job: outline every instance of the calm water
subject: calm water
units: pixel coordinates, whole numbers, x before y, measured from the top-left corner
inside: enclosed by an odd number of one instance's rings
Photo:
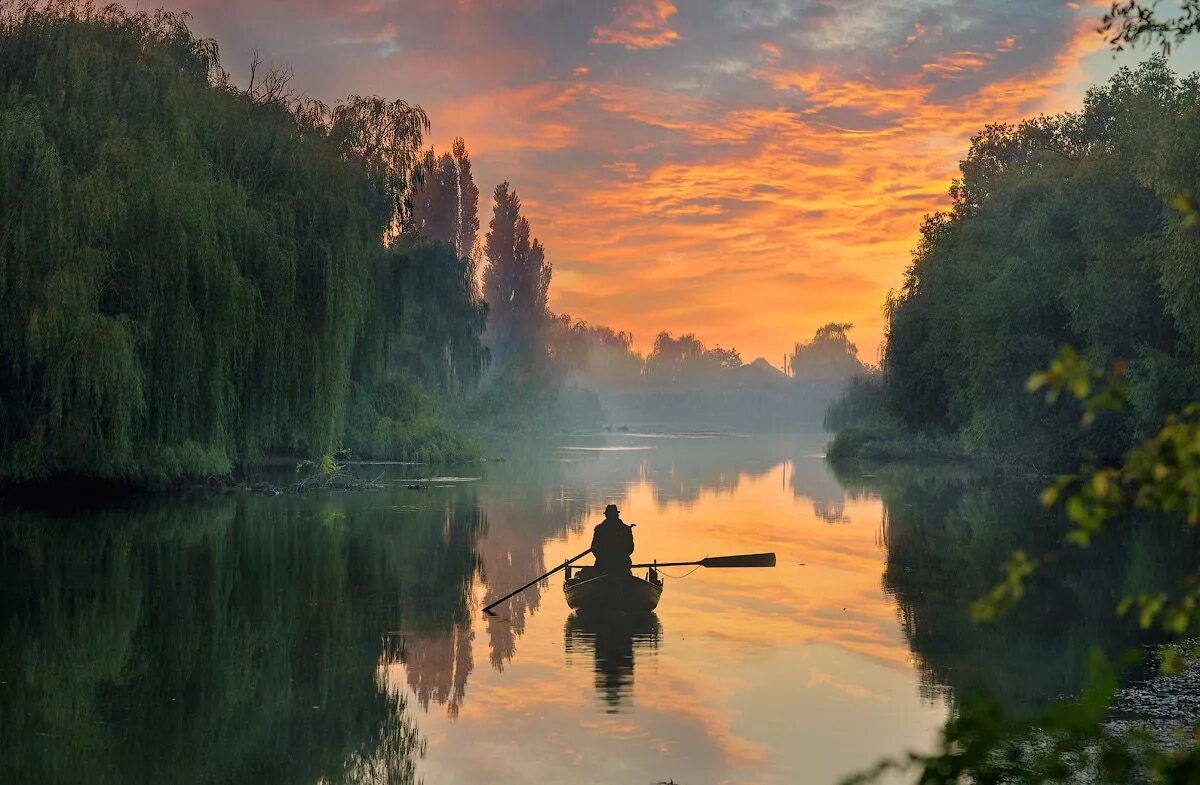
[[[1039,587],[1038,600],[1002,624],[982,629],[967,621],[967,605],[985,590],[1013,547],[1039,548],[1056,540],[1059,523],[1040,514],[1031,486],[973,480],[946,470],[835,477],[820,456],[826,437],[662,437],[616,434],[576,439],[433,481],[433,488],[292,498],[231,494],[114,507],[68,518],[6,507],[0,518],[0,781],[51,783],[392,783],[743,783],[834,782],[886,755],[931,745],[947,710],[981,683],[1011,708],[1028,708],[1080,688],[1089,645],[1125,646],[1133,635],[1110,615],[1118,596],[1187,570],[1179,545],[1129,533],[1088,561],[1064,559],[1059,576]],[[498,619],[484,620],[478,608],[590,544],[590,530],[610,501],[635,525],[636,559],[674,560],[774,550],[777,569],[668,571],[662,603],[654,619],[599,628],[570,614],[556,578],[503,605]],[[413,476],[412,467],[377,467],[387,482]]]

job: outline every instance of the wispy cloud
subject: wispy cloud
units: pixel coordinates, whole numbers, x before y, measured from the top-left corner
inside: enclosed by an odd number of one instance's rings
[[[669,0],[627,0],[618,8],[611,24],[596,26],[589,43],[619,45],[628,50],[657,48],[671,45],[679,39],[679,35],[670,25],[670,20],[677,12],[676,6]]]
[[[1094,31],[1101,10],[1090,4],[1076,9],[1057,3],[933,0],[691,0],[627,0],[616,7],[565,0],[466,0],[430,4],[409,0],[243,0],[197,0],[191,4],[199,31],[216,36],[234,73],[253,48],[293,65],[299,90],[324,99],[371,91],[424,105],[433,122],[433,141],[443,147],[457,134],[468,138],[481,191],[506,178],[517,187],[555,265],[553,308],[632,332],[644,348],[659,329],[698,332],[708,340],[774,358],[826,320],[853,321],[862,351],[871,358],[883,332],[881,303],[908,263],[922,214],[947,206],[946,189],[973,134],[986,124],[1075,106],[1086,84],[1083,64],[1104,45]]]

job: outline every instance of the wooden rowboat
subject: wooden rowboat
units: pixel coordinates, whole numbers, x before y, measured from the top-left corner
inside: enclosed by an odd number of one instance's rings
[[[645,579],[627,573],[603,574],[584,567],[575,578],[570,576],[564,581],[564,590],[568,605],[577,611],[595,614],[629,614],[648,613],[656,608],[662,593],[663,583],[652,569]]]
[[[577,576],[573,574],[572,563],[592,552],[588,549],[527,583],[484,606],[483,613],[494,617],[493,609],[509,599],[561,570],[566,570],[564,588],[568,605],[577,611],[591,613],[646,613],[657,607],[663,588],[662,582],[658,575],[658,568],[670,566],[691,566],[720,568],[775,567],[777,557],[772,553],[712,557],[686,562],[656,562],[631,565],[632,569],[647,568],[646,579],[638,578],[629,573],[615,574],[601,574],[593,567],[580,568]]]

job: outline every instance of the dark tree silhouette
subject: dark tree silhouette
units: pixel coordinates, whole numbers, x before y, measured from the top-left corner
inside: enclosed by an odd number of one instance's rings
[[[432,149],[427,151],[418,167],[420,184],[414,189],[411,223],[412,229],[427,239],[446,243],[453,247],[459,258],[474,259],[479,225],[478,209],[479,191],[473,178],[470,158],[463,138],[456,138],[452,145],[452,152],[437,156]]]
[[[521,201],[507,181],[495,187],[493,216],[490,222],[485,244],[486,264],[483,275],[484,295],[490,309],[489,340],[496,360],[501,366],[515,364],[530,370],[545,356],[544,328],[549,318],[547,303],[552,270],[545,258],[544,246],[535,238],[531,239],[529,219],[521,215]]]
[[[802,344],[797,343],[789,360],[792,376],[799,380],[845,380],[864,373],[868,369],[858,358],[856,345],[849,340],[848,332],[854,326],[850,323],[838,323],[830,322],[818,329],[810,341]]]

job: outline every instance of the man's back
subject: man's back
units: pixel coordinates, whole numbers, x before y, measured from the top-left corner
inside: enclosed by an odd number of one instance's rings
[[[631,527],[616,517],[608,517],[595,527],[592,542],[592,550],[596,560],[596,567],[602,572],[628,571],[632,562],[630,557],[634,549]]]

